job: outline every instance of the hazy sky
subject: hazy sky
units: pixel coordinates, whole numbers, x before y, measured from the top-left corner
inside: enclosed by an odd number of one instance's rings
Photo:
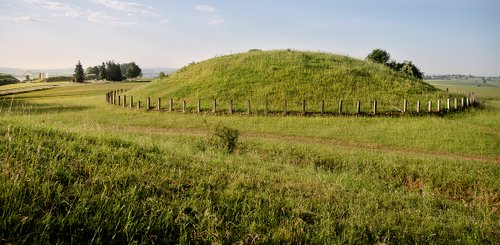
[[[106,59],[121,62],[134,61],[142,67],[166,67],[179,68],[193,61],[200,61],[219,55],[246,51],[253,48],[264,49],[292,49],[329,52],[363,58],[374,48],[386,49],[397,61],[411,60],[427,74],[440,74],[453,73],[494,76],[500,76],[500,0],[341,0],[185,0],[73,0],[0,0],[0,67],[25,68],[62,68],[73,67],[79,59],[85,67],[98,64]]]

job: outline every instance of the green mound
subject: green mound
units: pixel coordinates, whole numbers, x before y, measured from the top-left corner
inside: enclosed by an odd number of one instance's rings
[[[0,86],[3,85],[19,83],[20,81],[11,75],[0,73]]]
[[[323,99],[330,101],[345,100],[343,101],[356,100],[370,101],[374,99],[389,102],[412,98],[426,99],[443,96],[437,89],[421,80],[405,76],[391,70],[383,65],[339,55],[325,53],[294,51],[250,51],[250,52],[219,57],[186,66],[167,78],[157,80],[147,85],[130,92],[130,94],[142,98],[150,97],[155,98],[173,98],[177,100],[184,99],[188,101],[192,101],[198,98],[205,100],[217,99],[222,101],[231,99],[236,102],[246,101],[249,97],[255,101],[262,101],[267,96],[271,102],[277,103],[285,99],[292,103],[299,103],[303,100],[313,103],[318,103]]]

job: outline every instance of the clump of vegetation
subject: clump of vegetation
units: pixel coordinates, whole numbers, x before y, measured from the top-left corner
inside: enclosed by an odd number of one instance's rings
[[[142,70],[135,62],[125,63],[124,64],[116,63],[113,61],[107,61],[98,66],[88,67],[85,71],[85,75],[86,79],[96,79],[112,81],[122,81],[126,79],[134,79],[142,76]]]
[[[411,62],[413,61],[404,61],[403,63],[399,63],[394,60],[390,60],[390,55],[387,51],[380,49],[374,49],[366,58],[366,59],[376,63],[383,64],[395,71],[409,77],[413,77],[419,79],[424,79],[424,74],[420,71],[418,67]]]
[[[229,153],[233,153],[237,149],[238,141],[240,133],[239,130],[228,127],[220,123],[218,123],[215,127],[210,125],[208,122],[204,121],[205,126],[207,131],[207,135],[206,139],[199,139],[194,142],[194,146],[199,150],[204,151],[209,147],[212,147],[217,149],[221,149]]]
[[[219,146],[221,148],[226,149],[228,153],[232,153],[236,149],[239,136],[239,132],[237,129],[233,129],[219,124],[215,129],[214,133],[215,139],[215,145]]]

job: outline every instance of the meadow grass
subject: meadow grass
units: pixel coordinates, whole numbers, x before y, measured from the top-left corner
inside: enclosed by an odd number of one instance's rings
[[[0,182],[0,238],[7,243],[135,243],[337,243],[499,243],[499,219],[500,185],[498,104],[495,97],[482,97],[488,102],[484,107],[442,117],[436,116],[390,118],[368,117],[346,117],[254,116],[148,112],[120,108],[104,103],[104,92],[117,89],[131,89],[141,85],[136,83],[114,84],[110,83],[73,86],[0,97],[0,157],[1,161]],[[210,143],[213,128],[220,124],[239,130],[241,134],[236,150],[232,154]]]

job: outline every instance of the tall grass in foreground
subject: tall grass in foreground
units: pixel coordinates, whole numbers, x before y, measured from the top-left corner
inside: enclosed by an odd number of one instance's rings
[[[484,243],[497,244],[500,240],[499,219],[500,167],[494,164],[465,161],[440,160],[432,158],[370,153],[297,144],[247,140],[239,144],[233,155],[213,147],[200,147],[207,139],[203,137],[171,137],[155,135],[145,144],[115,137],[91,136],[63,132],[45,127],[33,127],[14,120],[2,120],[0,126],[0,235],[2,242],[27,243],[129,243],[133,242],[156,243],[310,243]]]

